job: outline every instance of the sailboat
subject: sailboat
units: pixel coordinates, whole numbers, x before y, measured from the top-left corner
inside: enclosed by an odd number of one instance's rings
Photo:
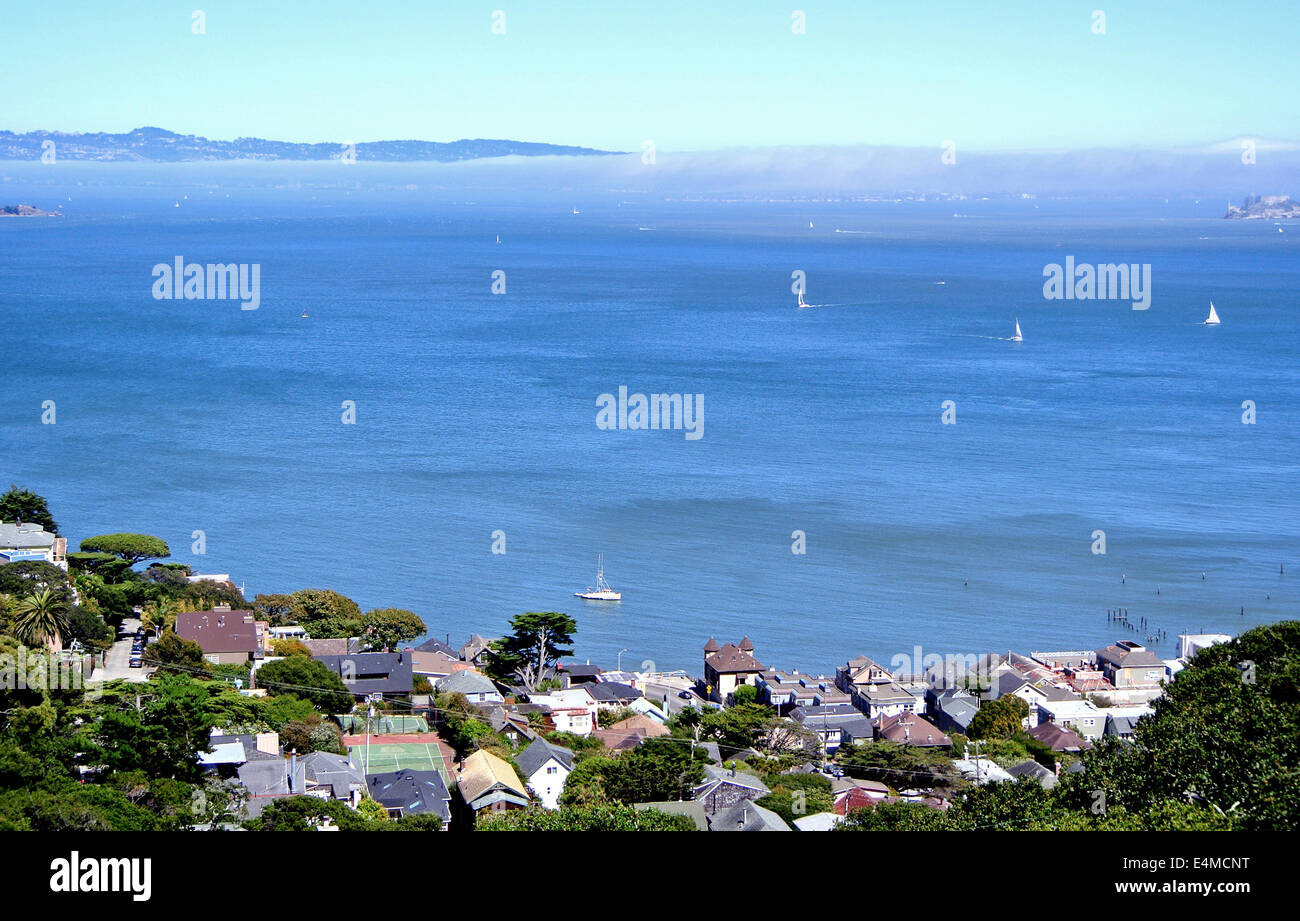
[[[585,591],[574,593],[574,596],[585,600],[600,601],[621,601],[621,592],[613,590],[605,580],[603,570],[603,554],[598,557],[598,570],[595,588],[589,586]]]
[[[807,308],[811,306],[805,302],[802,290],[797,292],[797,308]]]
[[[1220,320],[1212,301],[1211,300],[1209,314],[1203,325],[1220,325]]]
[[[1022,342],[1023,338],[1017,317],[1015,324],[1015,333],[1013,337],[1011,337],[1010,341],[1015,342]]]

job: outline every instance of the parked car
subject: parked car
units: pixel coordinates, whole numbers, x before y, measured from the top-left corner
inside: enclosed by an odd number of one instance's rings
[[[133,656],[130,660],[129,664],[131,668],[139,668],[143,667],[142,657],[137,656]]]

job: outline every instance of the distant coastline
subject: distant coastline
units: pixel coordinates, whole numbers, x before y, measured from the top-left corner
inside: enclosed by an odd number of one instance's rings
[[[1300,204],[1285,196],[1273,195],[1275,196],[1248,196],[1243,202],[1241,206],[1229,205],[1225,218],[1239,220],[1271,220],[1300,218]]]
[[[39,209],[29,205],[19,204],[15,205],[10,205],[0,206],[0,217],[30,217],[61,216],[60,212],[52,212]]]
[[[212,140],[196,135],[184,135],[156,127],[141,127],[125,133],[66,133],[41,130],[24,133],[0,131],[0,160],[169,162],[254,160],[261,161],[299,161],[450,162],[511,156],[563,156],[574,157],[615,155],[623,152],[582,147],[501,139],[463,139],[450,142],[395,140],[362,143],[340,142],[302,143],[242,137],[231,141]]]

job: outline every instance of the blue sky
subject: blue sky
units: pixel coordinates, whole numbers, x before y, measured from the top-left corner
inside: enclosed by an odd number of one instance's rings
[[[76,1],[60,3],[6,3],[0,6],[0,32],[9,51],[0,60],[0,128],[121,131],[145,124],[227,140],[241,135],[305,141],[502,137],[632,150],[652,138],[660,150],[695,150],[737,146],[889,144],[936,146],[950,138],[965,150],[1193,145],[1242,136],[1299,140],[1300,14],[1292,0],[1219,2],[1008,0],[993,3],[787,0],[597,3],[501,0],[476,3],[199,0],[179,3]],[[1092,34],[1093,9],[1106,10],[1106,35]],[[191,34],[193,9],[206,13],[206,35]],[[793,9],[806,12],[807,34],[791,32]],[[493,10],[505,10],[506,35],[491,33]]]

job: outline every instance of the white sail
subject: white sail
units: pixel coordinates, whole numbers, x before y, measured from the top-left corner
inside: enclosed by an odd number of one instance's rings
[[[1212,301],[1211,300],[1209,314],[1207,318],[1204,322],[1204,325],[1220,325],[1220,320]]]
[[[803,293],[804,292],[800,291],[796,293],[798,297],[797,303],[797,307],[807,307],[807,304],[804,300]]]
[[[1023,340],[1021,329],[1018,322],[1018,317],[1015,323],[1015,333],[1011,341],[1019,342]]]

